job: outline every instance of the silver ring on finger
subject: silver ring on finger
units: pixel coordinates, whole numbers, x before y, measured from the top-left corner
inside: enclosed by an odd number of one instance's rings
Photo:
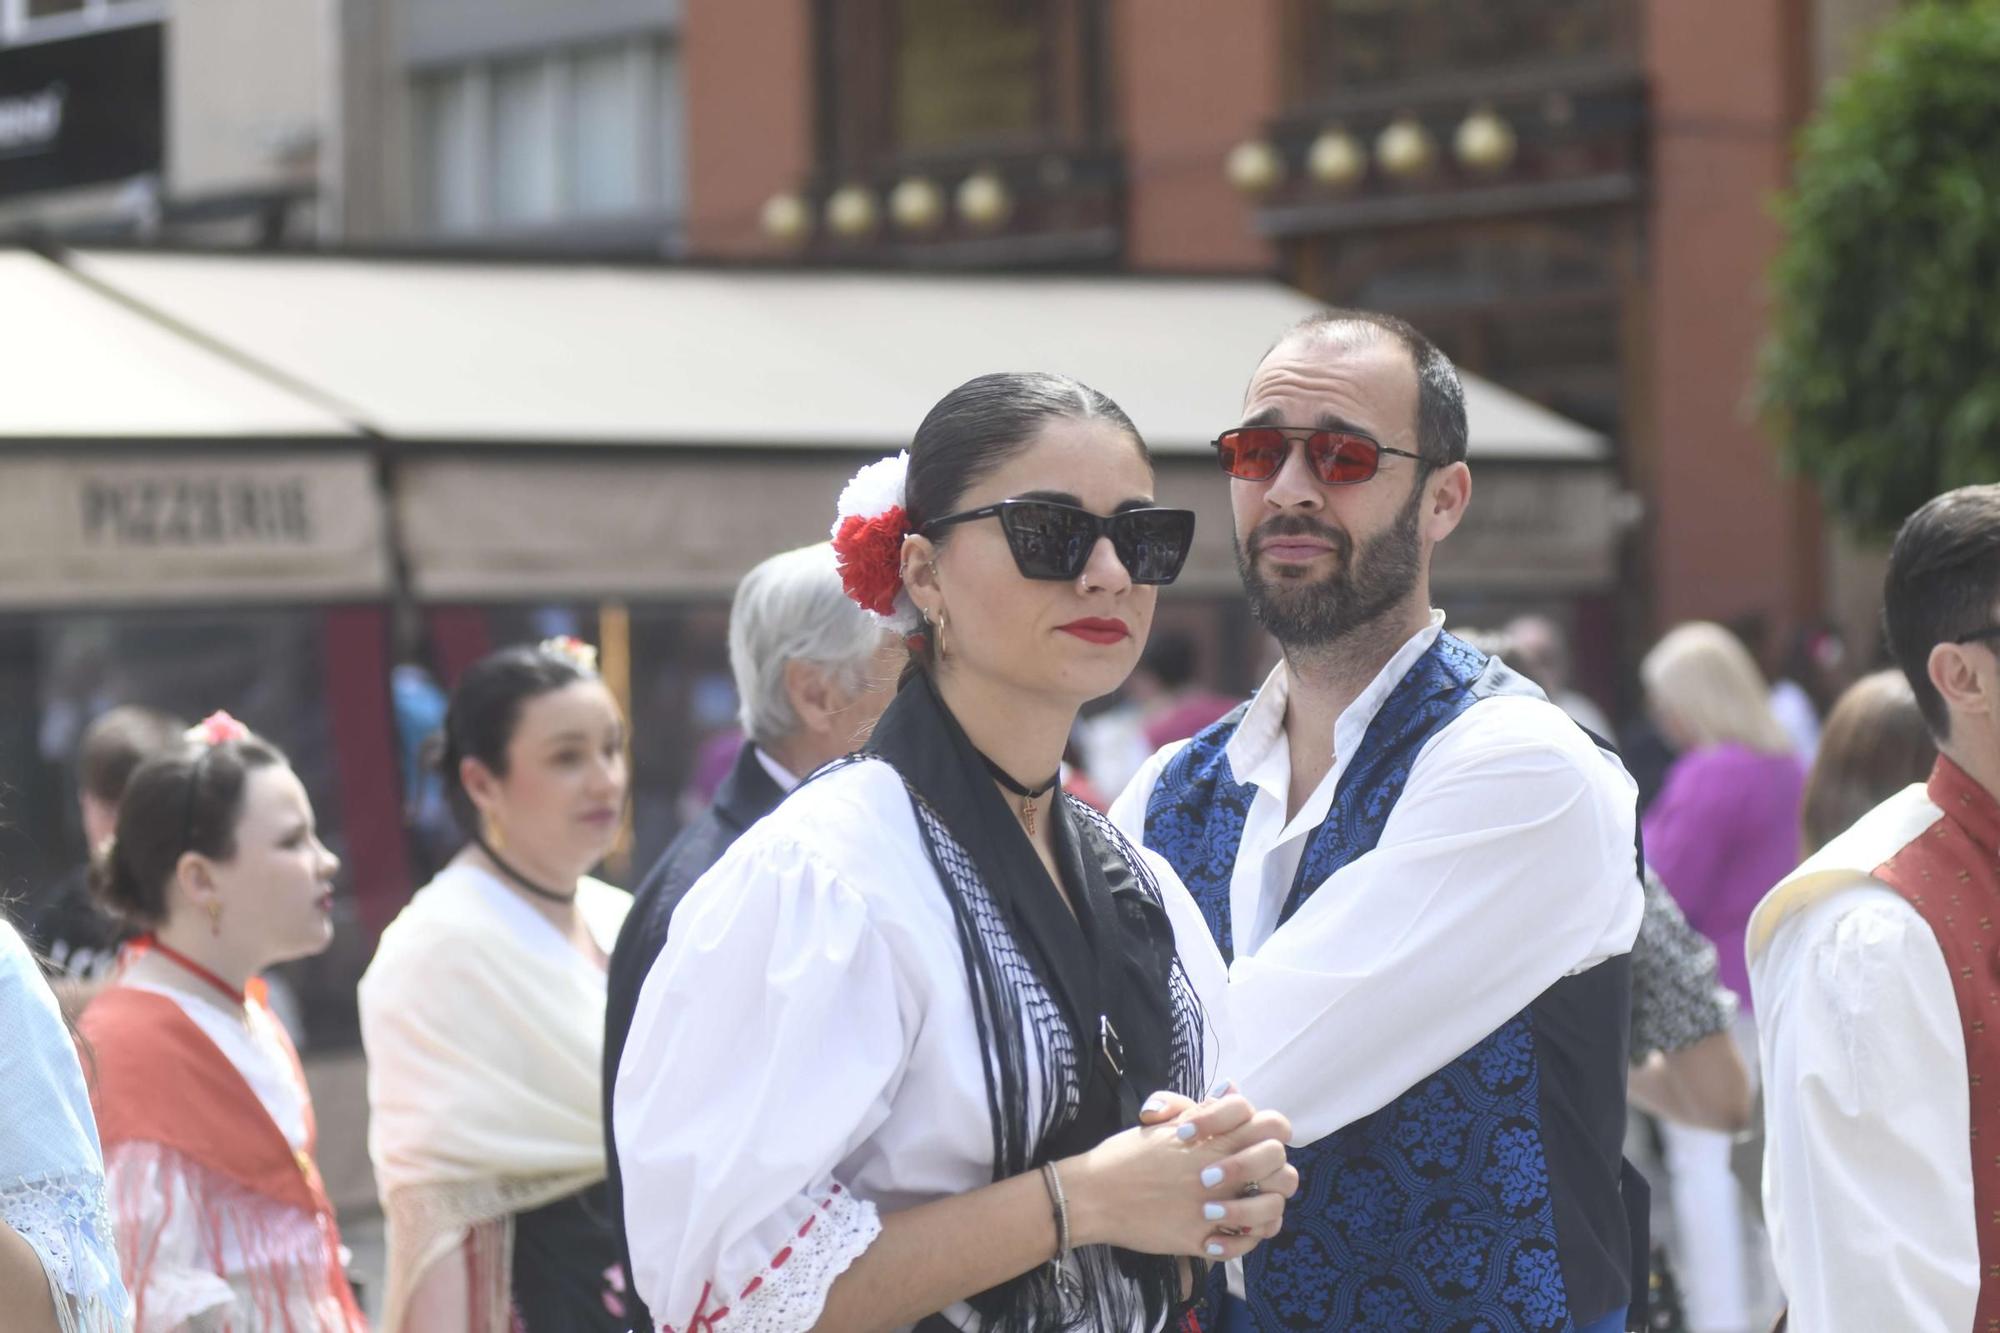
[[[1262,1184],[1256,1180],[1252,1180],[1243,1187],[1239,1193],[1239,1197],[1249,1198],[1259,1195],[1263,1192]]]

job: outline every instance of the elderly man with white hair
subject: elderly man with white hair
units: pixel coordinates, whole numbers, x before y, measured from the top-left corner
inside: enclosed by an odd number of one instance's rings
[[[611,1115],[616,1075],[642,985],[667,939],[670,916],[687,891],[747,829],[775,808],[799,781],[832,760],[858,748],[890,699],[907,651],[845,594],[830,543],[783,552],[760,563],[739,584],[730,610],[729,655],[746,741],[709,811],[683,829],[642,882],[609,962],[604,1053],[604,1118],[612,1202],[624,1249],[622,1187]],[[638,1328],[654,1327],[631,1288],[629,1253],[625,1254],[629,1314]]]

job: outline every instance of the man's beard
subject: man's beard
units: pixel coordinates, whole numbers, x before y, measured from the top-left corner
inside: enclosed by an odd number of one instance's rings
[[[1419,486],[1388,529],[1367,540],[1357,552],[1349,534],[1302,515],[1269,519],[1255,529],[1247,546],[1239,542],[1237,561],[1253,615],[1286,649],[1333,646],[1381,619],[1407,598],[1420,578],[1419,503],[1425,491]],[[1330,543],[1338,563],[1334,573],[1314,580],[1267,579],[1258,571],[1255,550],[1277,537],[1307,535]]]

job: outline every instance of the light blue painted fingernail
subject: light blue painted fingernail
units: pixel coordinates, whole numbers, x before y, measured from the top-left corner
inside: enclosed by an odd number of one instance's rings
[[[1218,1242],[1209,1242],[1206,1248],[1208,1255],[1215,1257],[1221,1257],[1224,1253],[1224,1246]]]
[[[1165,1107],[1165,1102],[1163,1098],[1156,1096],[1147,1101],[1142,1108],[1142,1112],[1149,1115],[1161,1112]]]
[[[1204,1218],[1211,1221],[1221,1221],[1226,1215],[1226,1209],[1224,1205],[1214,1202],[1204,1203]]]
[[[1207,1098],[1212,1100],[1223,1096],[1229,1088],[1229,1080],[1225,1078],[1217,1081],[1208,1091]]]
[[[1220,1184],[1224,1177],[1224,1170],[1218,1165],[1213,1165],[1203,1170],[1200,1177],[1202,1184],[1206,1187],[1212,1188]]]
[[[1178,1126],[1176,1130],[1176,1137],[1183,1142],[1191,1140],[1196,1136],[1197,1127],[1194,1123],[1190,1122]]]

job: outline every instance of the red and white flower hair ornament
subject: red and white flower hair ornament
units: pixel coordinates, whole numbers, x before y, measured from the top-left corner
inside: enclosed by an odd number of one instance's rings
[[[923,618],[903,586],[900,569],[902,545],[911,531],[907,516],[905,491],[909,457],[906,451],[863,467],[845,486],[838,500],[831,538],[846,594],[880,623],[904,636],[917,632]]]
[[[217,710],[184,732],[184,740],[213,748],[224,743],[247,739],[251,734],[248,727],[225,711]]]
[[[599,652],[596,647],[574,636],[564,635],[543,640],[539,645],[540,651],[566,659],[586,675],[594,676],[599,673]]]

